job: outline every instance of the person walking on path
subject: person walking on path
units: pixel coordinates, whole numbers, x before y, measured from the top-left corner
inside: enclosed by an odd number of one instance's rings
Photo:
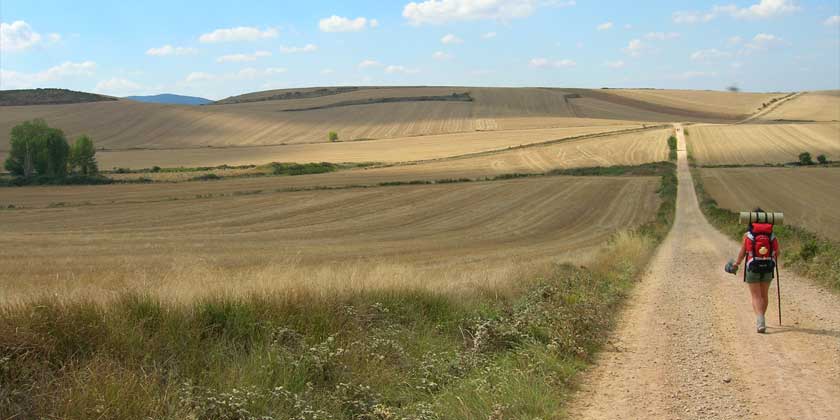
[[[745,281],[748,285],[751,296],[753,310],[756,316],[756,332],[765,333],[766,329],[765,316],[769,301],[768,292],[774,276],[774,272],[779,256],[779,243],[772,231],[773,225],[766,223],[750,223],[748,231],[744,235],[741,248],[733,266],[736,272],[741,261],[745,261]],[[756,208],[753,212],[763,212],[762,208]]]

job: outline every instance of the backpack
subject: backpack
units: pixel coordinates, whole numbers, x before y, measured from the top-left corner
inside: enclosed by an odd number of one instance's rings
[[[773,225],[768,223],[753,223],[750,229],[747,233],[747,238],[751,243],[747,250],[747,271],[754,273],[773,273],[776,267],[775,252],[773,245],[775,238],[773,231]]]

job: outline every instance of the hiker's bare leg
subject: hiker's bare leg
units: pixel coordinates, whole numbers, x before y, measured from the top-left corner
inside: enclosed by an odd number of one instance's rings
[[[768,282],[762,282],[758,284],[761,286],[761,295],[762,299],[761,314],[765,314],[767,310],[769,299],[768,294],[771,282],[767,281]]]
[[[749,290],[750,292],[752,305],[755,315],[762,315],[766,312],[767,302],[765,298],[766,294],[762,294],[762,285],[765,283],[748,283]]]

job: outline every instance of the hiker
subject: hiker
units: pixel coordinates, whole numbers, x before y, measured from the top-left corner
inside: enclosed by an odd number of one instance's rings
[[[768,305],[768,291],[774,276],[774,272],[779,256],[779,243],[773,232],[773,224],[767,223],[750,223],[748,231],[744,235],[742,244],[738,256],[733,265],[736,272],[741,261],[746,259],[744,280],[748,285],[751,296],[753,309],[756,316],[756,329],[758,333],[766,333],[765,315]],[[753,212],[765,212],[760,208],[756,208]]]

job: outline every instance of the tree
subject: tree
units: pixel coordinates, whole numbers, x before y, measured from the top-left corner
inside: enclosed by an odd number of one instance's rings
[[[50,129],[46,139],[46,148],[45,152],[46,156],[46,164],[45,171],[40,172],[51,177],[58,178],[64,177],[67,173],[70,147],[62,131],[58,129]]]
[[[17,176],[30,177],[35,174],[61,177],[65,175],[67,170],[67,160],[69,148],[63,132],[58,129],[49,127],[43,119],[35,119],[30,121],[26,121],[14,127],[11,132],[10,141],[11,150],[4,164],[5,169]]]
[[[92,140],[87,135],[83,135],[77,138],[70,151],[70,167],[75,170],[77,167],[80,173],[87,176],[98,173],[98,166],[95,157],[96,151]]]
[[[736,93],[740,91],[740,89],[739,87],[735,85],[732,85],[727,87],[727,90],[731,92]]]
[[[328,138],[330,142],[337,142],[339,139],[338,133],[334,131],[330,131],[328,135]]]
[[[822,155],[817,156],[817,161],[820,163],[818,164],[824,165],[828,163],[828,159],[826,155],[824,154],[820,154]]]
[[[799,163],[802,165],[812,165],[814,164],[810,153],[808,152],[803,152],[799,154]]]

